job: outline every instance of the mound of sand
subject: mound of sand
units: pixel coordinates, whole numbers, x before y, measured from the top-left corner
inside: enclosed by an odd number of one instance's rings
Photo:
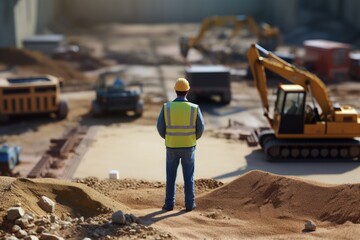
[[[0,48],[0,63],[7,65],[11,67],[16,66],[23,75],[36,74],[50,74],[59,77],[63,78],[64,82],[81,81],[85,81],[89,79],[79,71],[73,68],[71,65],[64,61],[53,60],[48,57],[40,52],[23,49],[11,48]]]
[[[358,202],[360,199],[360,184],[328,185],[282,176],[260,171],[251,171],[226,185],[198,198],[197,201],[200,209],[203,210],[214,208],[220,208],[230,216],[240,218],[246,218],[269,217],[281,219],[305,219],[309,218],[341,224],[347,221],[354,223],[360,223],[360,206]]]
[[[201,179],[196,181],[197,203],[198,207],[190,213],[184,212],[183,203],[178,198],[184,198],[182,185],[177,187],[177,204],[173,212],[165,212],[160,209],[164,199],[165,184],[160,182],[153,182],[129,179],[115,180],[110,179],[100,180],[96,178],[76,179],[76,183],[57,179],[18,179],[6,177],[0,177],[0,219],[4,217],[8,208],[19,204],[27,211],[39,216],[47,215],[38,205],[38,200],[44,195],[57,202],[55,215],[59,216],[65,214],[75,217],[95,218],[105,214],[108,219],[115,210],[130,211],[139,216],[142,223],[147,226],[171,234],[161,239],[169,239],[175,237],[182,239],[289,239],[357,239],[360,232],[358,225],[360,221],[360,206],[357,204],[360,198],[360,184],[330,185],[303,180],[299,178],[276,175],[260,171],[252,171],[225,185],[214,180]],[[304,232],[304,222],[309,219],[313,220],[319,225],[315,232]],[[130,237],[126,232],[127,226],[120,228],[114,226],[106,233],[112,235],[119,231],[126,231],[121,236]],[[86,235],[91,235],[92,228],[87,226]],[[74,225],[72,230],[76,231],[78,225]],[[93,225],[99,229],[102,225]],[[60,236],[66,232],[59,232]]]
[[[128,210],[128,207],[107,197],[91,188],[85,185],[57,179],[27,179],[21,178],[17,179],[4,177],[0,177],[0,186],[2,198],[0,199],[2,211],[0,211],[0,220],[5,215],[8,208],[19,204],[23,207],[25,211],[33,213],[39,216],[47,215],[39,206],[38,202],[42,195],[54,200],[57,204],[55,210],[55,214],[59,216],[65,213],[75,217],[83,216],[87,218],[96,216],[100,214],[113,212],[117,210]]]

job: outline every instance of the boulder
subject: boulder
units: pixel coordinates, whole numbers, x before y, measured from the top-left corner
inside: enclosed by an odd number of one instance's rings
[[[125,215],[121,210],[120,210],[116,211],[116,212],[112,214],[112,223],[119,224],[124,225],[122,224],[126,224],[126,220]]]
[[[315,231],[316,229],[316,225],[312,220],[308,220],[305,224],[305,230],[308,231]]]
[[[23,216],[24,216],[25,212],[23,208],[19,207],[12,207],[7,210],[7,219],[13,221]]]
[[[42,196],[38,203],[41,209],[49,213],[51,213],[55,211],[55,202],[48,198],[49,197],[43,196]]]

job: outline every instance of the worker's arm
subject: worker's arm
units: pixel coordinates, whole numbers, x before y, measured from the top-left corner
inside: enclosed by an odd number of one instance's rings
[[[165,124],[164,111],[164,107],[162,107],[161,111],[158,118],[157,125],[157,129],[161,137],[165,139],[166,128]]]
[[[204,123],[204,119],[201,112],[200,108],[198,108],[198,110],[196,122],[196,139],[199,139],[202,135],[204,131],[205,124]]]

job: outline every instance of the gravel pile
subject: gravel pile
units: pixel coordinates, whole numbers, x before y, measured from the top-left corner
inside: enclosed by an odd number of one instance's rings
[[[20,206],[8,208],[6,217],[1,227],[0,234],[0,239],[11,240],[23,239],[26,240],[51,240],[74,239],[136,239],[175,239],[171,234],[159,231],[152,227],[143,225],[138,217],[133,214],[126,214],[119,210],[113,213],[101,214],[97,216],[88,218],[80,217],[71,217],[70,214],[62,214],[60,217],[53,213],[49,213],[43,216],[37,216],[33,213],[27,212]],[[56,203],[52,201],[53,206],[54,208]],[[48,206],[43,207],[39,204],[45,210]]]

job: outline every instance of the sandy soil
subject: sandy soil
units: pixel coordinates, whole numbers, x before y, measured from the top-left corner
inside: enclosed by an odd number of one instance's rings
[[[95,218],[101,215],[110,220],[112,212],[118,210],[128,213],[132,213],[139,217],[142,225],[150,226],[160,232],[170,233],[158,239],[282,239],[357,239],[360,233],[358,225],[360,219],[358,202],[360,184],[334,185],[328,185],[316,182],[311,182],[300,179],[280,176],[258,171],[252,171],[224,185],[219,182],[207,180],[196,180],[196,201],[198,206],[193,212],[185,212],[183,206],[183,189],[179,185],[177,189],[177,204],[173,211],[165,212],[160,209],[163,201],[165,185],[161,182],[154,182],[143,180],[99,180],[95,178],[89,178],[78,180],[74,183],[55,179],[39,179],[31,180],[0,177],[0,186],[1,202],[0,217],[6,216],[6,209],[17,204],[22,206],[28,212],[38,216],[47,215],[38,205],[39,196],[46,196],[57,202],[56,210],[54,214],[59,217],[63,214],[67,214],[73,217]],[[81,232],[77,231],[77,225],[66,229],[56,231],[58,235],[66,235],[68,239],[80,239],[91,234],[90,227],[83,223]],[[97,239],[127,239],[131,236],[113,231],[112,226],[106,233],[109,237],[101,236]],[[304,231],[304,223],[311,218],[317,225],[317,231]],[[131,238],[145,238],[140,234],[133,234]],[[117,226],[117,231],[126,226]],[[147,239],[153,239],[152,235],[145,237]]]

